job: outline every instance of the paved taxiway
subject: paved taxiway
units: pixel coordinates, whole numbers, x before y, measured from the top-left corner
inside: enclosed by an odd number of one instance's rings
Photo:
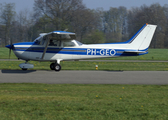
[[[26,71],[16,70],[1,70],[0,75],[0,83],[38,83],[57,84],[148,84],[163,85],[168,84],[168,71],[65,71],[63,70],[59,72],[51,71],[42,71],[40,70],[36,71],[30,70]]]

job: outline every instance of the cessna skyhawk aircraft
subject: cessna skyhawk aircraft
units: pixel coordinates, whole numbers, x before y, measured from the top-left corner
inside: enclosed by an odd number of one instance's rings
[[[131,56],[136,56],[146,54],[148,53],[148,48],[150,44],[156,28],[157,26],[155,25],[145,24],[131,39],[125,42],[115,43],[93,44],[88,44],[90,45],[83,44],[76,40],[75,39],[75,33],[63,31],[55,31],[48,33],[44,33],[40,34],[40,36],[32,42],[25,42],[8,45],[6,47],[10,49],[10,52],[12,49],[15,55],[16,55],[18,59],[22,59],[26,61],[26,62],[19,65],[22,70],[26,70],[29,68],[33,68],[34,66],[33,64],[29,64],[28,61],[32,60],[33,61],[50,61],[52,62],[50,66],[51,70],[60,71],[61,69],[60,61],[67,60],[78,60],[83,59],[104,58],[112,57]]]

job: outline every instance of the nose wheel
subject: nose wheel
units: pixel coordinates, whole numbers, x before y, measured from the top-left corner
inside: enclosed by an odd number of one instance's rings
[[[61,70],[61,65],[57,63],[51,63],[50,66],[51,71],[52,70],[59,71]]]
[[[27,60],[25,63],[23,63],[19,64],[19,66],[22,70],[26,70],[30,68],[34,68],[34,65],[33,64],[29,64]]]

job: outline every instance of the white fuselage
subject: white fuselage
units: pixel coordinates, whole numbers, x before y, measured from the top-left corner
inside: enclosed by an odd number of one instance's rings
[[[127,50],[129,50],[128,45],[124,44],[105,44],[87,45],[78,45],[71,47],[62,47],[48,46],[46,53],[43,59],[44,60],[41,60],[42,54],[43,54],[44,46],[42,45],[19,45],[18,44],[14,45],[15,49],[13,50],[15,54],[18,58],[26,60],[44,61],[54,61],[58,59],[61,60],[69,60],[88,59],[96,58],[109,57],[114,57],[125,56],[124,52]],[[74,40],[70,42],[75,42]],[[136,49],[134,50],[131,51],[136,51]],[[131,54],[134,55],[136,54]]]
[[[90,59],[95,58],[110,57],[131,56],[135,56],[139,55],[146,54],[148,53],[148,49],[155,31],[157,25],[153,25],[145,24],[131,39],[125,42],[118,43],[98,44],[91,44],[89,45],[83,44],[75,40],[68,38],[72,38],[69,36],[67,36],[67,34],[73,36],[73,33],[66,32],[62,31],[54,33],[45,34],[41,34],[41,36],[37,38],[34,42],[20,43],[13,44],[12,46],[6,46],[11,49],[11,47],[17,57],[24,60],[47,61],[56,61],[69,60]],[[46,38],[47,34],[49,36],[47,37],[51,37],[54,39],[46,40]],[[64,40],[64,38],[66,38],[69,40]]]

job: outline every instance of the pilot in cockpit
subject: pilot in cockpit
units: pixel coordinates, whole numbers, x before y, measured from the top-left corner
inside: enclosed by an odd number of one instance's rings
[[[50,46],[54,46],[54,43],[52,39],[51,38],[49,45]]]

